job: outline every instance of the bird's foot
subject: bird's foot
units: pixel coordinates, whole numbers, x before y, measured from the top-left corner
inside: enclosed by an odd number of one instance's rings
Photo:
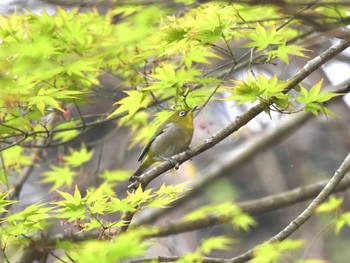
[[[156,159],[159,161],[168,161],[172,162],[174,160],[170,157],[166,157],[159,155],[158,155]]]
[[[175,170],[178,170],[180,166],[181,163],[178,162],[174,160],[174,159],[170,157],[158,156],[158,158],[164,161],[170,162],[173,166],[174,165]]]
[[[134,176],[134,175],[129,178],[129,180],[130,184],[126,187],[129,189],[131,189],[136,190],[140,185],[141,187],[145,184],[144,183],[141,177],[139,176]]]
[[[129,179],[128,181],[132,183],[139,180],[139,176],[136,176],[132,175]]]

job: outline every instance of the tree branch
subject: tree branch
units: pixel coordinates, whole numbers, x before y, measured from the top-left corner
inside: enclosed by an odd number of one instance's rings
[[[252,215],[256,215],[273,211],[305,201],[318,195],[323,188],[325,188],[329,181],[325,180],[326,181],[319,182],[305,186],[299,187],[291,190],[257,199],[238,203],[237,204],[242,211]],[[188,222],[168,223],[159,227],[156,233],[153,233],[146,236],[147,238],[152,237],[163,237],[193,231],[204,228],[229,222],[233,218],[226,216],[212,216],[209,217]],[[350,188],[350,174],[334,189],[334,192],[339,192]],[[133,226],[133,228],[140,227],[139,226]]]
[[[138,181],[134,182],[127,187],[130,189],[136,189],[140,184],[143,189],[147,187],[148,183],[163,173],[173,168],[177,165],[180,164],[214,146],[227,137],[238,130],[262,112],[267,107],[273,103],[273,101],[266,103],[260,103],[253,107],[245,113],[237,117],[235,121],[208,138],[200,144],[185,152],[173,156],[170,161],[164,162],[141,175]],[[288,84],[285,89],[285,93],[291,90],[314,71],[329,60],[350,46],[350,38],[348,39],[344,39],[335,44],[319,55],[311,60],[292,77],[287,82]],[[121,218],[128,223],[120,229],[120,233],[126,231],[133,217],[133,213],[127,213]]]
[[[305,201],[316,196],[327,184],[328,180],[315,183],[307,186],[299,187],[289,191],[245,202],[237,203],[241,210],[250,214],[254,215],[272,211]],[[228,222],[231,218],[217,217],[218,218],[212,217],[211,218],[197,221],[192,224],[200,224],[202,227],[194,227],[189,224],[168,224],[160,227],[158,233],[146,236],[144,238],[157,237],[162,237],[170,235],[178,234],[194,230]],[[93,239],[97,239],[100,235],[100,233],[89,232],[89,233],[73,235],[71,234],[59,234],[52,236],[41,236],[39,239],[33,240],[33,246],[27,247],[26,250],[34,250],[38,249],[45,250],[45,246],[51,248],[55,247],[57,243],[65,241],[80,242]],[[339,192],[350,188],[350,175],[347,175],[336,187],[333,192]],[[227,262],[222,259],[205,258],[205,260],[220,260],[219,262]],[[133,262],[145,262],[138,259],[128,261],[129,263]],[[163,257],[166,258],[173,258],[174,260],[179,257]],[[202,261],[205,262],[217,262],[219,261]],[[147,257],[146,262],[151,259]]]
[[[297,217],[286,227],[276,235],[270,238],[267,242],[278,242],[282,241],[288,237],[293,233],[309,219],[313,214],[317,206],[326,200],[332,192],[344,177],[346,173],[350,168],[350,152],[343,162],[323,189],[318,195],[301,214]],[[231,259],[227,262],[234,263],[240,263],[245,262],[252,259],[256,248],[254,248],[241,255]]]
[[[317,206],[324,202],[335,189],[339,185],[340,188],[344,187],[346,183],[349,188],[350,180],[349,176],[341,185],[340,183],[350,168],[350,153],[349,153],[331,179],[325,185],[322,190],[303,212],[286,227],[276,235],[269,239],[267,242],[278,242],[282,241],[288,237],[307,221],[313,214]],[[209,217],[203,220],[198,220],[190,222],[185,222],[177,225],[173,224],[160,228],[157,234],[150,235],[147,237],[155,237],[164,236],[170,234],[174,234],[177,230],[177,233],[189,227],[193,229],[197,226],[204,227],[206,222],[211,225],[223,223],[225,220],[229,220],[229,218],[219,217]],[[289,202],[289,199],[293,199],[297,193],[301,198],[306,195],[308,189],[313,191],[320,186],[317,184],[311,186],[297,189],[281,194],[264,198],[260,201],[256,200],[251,202],[247,207],[251,207],[254,206],[254,212],[256,207],[262,204],[266,207],[274,207],[275,200],[282,200],[282,202]],[[229,259],[208,258],[206,262],[244,263],[243,262],[253,259],[254,253],[257,247],[256,247],[237,257]],[[143,259],[130,260],[128,263],[144,262],[150,261],[152,258]],[[169,262],[173,262],[179,259],[179,257],[164,257],[168,258]],[[156,260],[160,258],[158,257],[152,260]]]
[[[245,113],[237,117],[235,121],[208,138],[203,142],[197,145],[191,149],[176,155],[171,158],[174,160],[164,162],[143,174],[139,177],[139,181],[134,182],[128,186],[129,189],[136,188],[140,183],[146,185],[161,174],[175,167],[175,164],[182,163],[212,147],[238,130],[262,112],[270,104],[264,103],[260,103],[253,107]],[[350,38],[340,41],[310,61],[292,77],[287,81],[288,83],[285,90],[286,93],[291,90],[315,70],[332,58],[350,46]]]
[[[149,257],[134,259],[126,261],[124,262],[127,263],[136,263],[153,262],[151,263],[158,262],[160,263],[165,262],[180,262],[179,260],[183,259],[182,258],[181,256],[159,256],[157,257]],[[222,263],[227,262],[223,259],[219,258],[206,257],[202,257],[200,260],[200,262],[207,263]]]
[[[190,190],[185,192],[183,196],[171,203],[168,208],[154,210],[150,215],[141,219],[135,224],[149,224],[154,222],[162,216],[170,211],[180,207],[201,192],[208,186],[228,172],[237,169],[247,161],[257,154],[279,143],[283,139],[293,133],[308,120],[315,116],[308,112],[306,113],[300,113],[286,121],[281,122],[277,127],[271,130],[267,130],[260,134],[253,140],[246,143],[240,148],[225,157],[215,161],[215,164],[207,167],[201,174],[201,176],[197,176],[195,181],[189,185]],[[345,94],[350,92],[350,78],[342,83],[338,84],[332,92],[335,93]],[[332,103],[338,101],[342,97],[335,97],[326,103]]]

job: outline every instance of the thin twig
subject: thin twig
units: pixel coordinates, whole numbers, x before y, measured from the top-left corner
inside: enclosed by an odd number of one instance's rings
[[[82,124],[82,128],[85,129],[86,129],[86,124],[84,118],[84,116],[83,116],[79,106],[76,101],[77,100],[74,100],[74,104],[76,108],[80,119]]]
[[[320,192],[321,190],[325,188],[329,181],[325,180],[326,181],[319,182],[280,193],[248,201],[237,203],[237,206],[244,212],[254,216],[284,208],[316,197]],[[208,216],[208,217],[189,222],[167,223],[157,227],[157,232],[145,236],[145,238],[154,237],[163,237],[197,230],[230,222],[233,217],[225,216]],[[333,192],[348,190],[350,186],[350,175],[344,179],[344,181]],[[139,226],[133,226],[133,228],[137,228]]]
[[[224,139],[245,125],[251,120],[261,113],[270,104],[266,103],[260,103],[249,110],[245,113],[237,117],[236,120],[210,137],[200,144],[185,152],[176,155],[171,158],[170,161],[164,162],[146,172],[139,177],[139,180],[132,183],[127,187],[130,189],[136,189],[140,184],[143,189],[155,178],[167,171],[175,167],[176,164],[180,164],[210,148],[211,148]],[[316,57],[311,60],[291,78],[287,82],[288,84],[285,89],[285,93],[292,89],[313,72],[326,62],[350,46],[350,39],[345,39],[340,41]],[[126,225],[122,227],[121,232],[126,231],[135,213],[129,212],[121,218],[126,221]]]
[[[315,197],[327,184],[328,180],[320,182],[297,188],[289,191],[252,200],[240,203],[237,203],[241,210],[250,214],[255,215],[277,210],[278,209],[308,200]],[[34,241],[41,246],[47,246],[52,247],[59,243],[64,241],[81,242],[93,239],[98,239],[100,235],[99,233],[87,232],[89,233],[75,235],[69,234],[59,234],[47,237],[48,236],[43,236]],[[350,176],[346,176],[337,186],[332,192],[337,192],[344,191],[350,188]],[[166,228],[170,229],[169,225],[160,226],[160,235],[152,235],[155,236],[165,236]],[[211,222],[214,223],[219,223],[219,220],[225,221],[219,218],[213,218]],[[213,224],[205,225],[202,221],[203,227],[212,226]],[[131,260],[130,262],[141,262]],[[182,233],[180,230],[176,234]],[[218,261],[222,263],[227,261]],[[191,229],[187,230],[191,232]]]
[[[340,166],[336,171],[333,176],[326,184],[322,190],[303,212],[292,221],[291,220],[290,224],[277,234],[269,239],[267,242],[271,243],[283,241],[284,240],[297,230],[313,215],[316,208],[329,197],[329,196],[336,188],[349,170],[350,168],[350,152],[348,154]],[[159,228],[157,234],[150,235],[150,237],[157,236],[157,237],[162,236],[168,235],[171,230],[172,234],[181,232],[182,233],[184,229],[190,228],[191,230],[205,227],[209,225],[221,224],[226,221],[226,222],[231,218],[221,217],[209,217],[203,220],[198,220],[190,222],[183,222],[180,224],[174,225],[168,224],[168,226],[161,228]],[[241,263],[245,262],[252,259],[258,246],[237,257],[229,259],[225,259],[219,258],[215,259],[211,258],[209,262]],[[131,260],[127,263],[136,262],[146,262],[144,261]]]
[[[194,182],[188,186],[192,189],[185,192],[183,196],[169,204],[166,209],[159,209],[152,211],[152,213],[146,217],[142,218],[137,224],[150,224],[171,211],[179,208],[204,190],[216,180],[220,178],[228,172],[233,170],[237,170],[241,165],[245,163],[258,153],[264,151],[270,147],[280,142],[282,138],[285,138],[291,134],[297,129],[303,125],[306,121],[314,116],[309,112],[296,115],[287,121],[281,122],[279,126],[273,129],[272,131],[268,130],[262,133],[253,140],[248,142],[239,149],[228,155],[224,159],[216,160],[212,166],[208,166]],[[337,85],[334,90],[329,91],[333,93],[345,94],[350,92],[350,84],[346,84],[350,81],[350,79]],[[338,101],[342,97],[334,97],[328,102],[331,103]],[[264,208],[260,205],[249,210],[249,213],[255,209]]]
[[[278,242],[282,241],[288,237],[293,233],[309,219],[313,214],[318,205],[325,201],[344,177],[350,168],[350,152],[346,157],[343,162],[323,189],[318,195],[300,215],[298,215],[295,219],[291,221],[289,225],[282,230],[277,234],[269,239],[267,242],[272,242],[270,243]],[[227,262],[234,263],[240,263],[245,262],[252,259],[254,255],[256,248],[254,248],[241,255],[231,259],[231,260]]]
[[[139,181],[134,182],[128,186],[129,189],[136,188],[140,182],[141,183],[146,185],[152,180],[161,174],[175,167],[176,164],[180,163],[180,164],[190,159],[208,149],[211,148],[224,139],[245,125],[251,120],[262,112],[269,105],[266,103],[260,103],[251,108],[245,113],[237,117],[236,120],[231,123],[227,126],[208,138],[203,142],[187,151],[173,156],[171,161],[164,162],[143,174],[139,177]],[[308,76],[322,65],[345,49],[350,46],[350,39],[345,39],[340,41],[316,57],[311,60],[292,77],[287,82],[288,84],[285,89],[285,93],[292,89]]]

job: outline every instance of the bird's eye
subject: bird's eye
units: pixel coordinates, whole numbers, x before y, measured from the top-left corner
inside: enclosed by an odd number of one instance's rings
[[[178,115],[181,117],[185,116],[186,112],[184,111],[180,111]]]

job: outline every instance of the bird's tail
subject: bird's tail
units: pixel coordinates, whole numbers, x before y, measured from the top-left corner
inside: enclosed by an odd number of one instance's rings
[[[142,175],[144,171],[148,168],[155,162],[153,158],[147,155],[143,160],[140,166],[139,167],[129,179],[130,182],[134,182]]]

